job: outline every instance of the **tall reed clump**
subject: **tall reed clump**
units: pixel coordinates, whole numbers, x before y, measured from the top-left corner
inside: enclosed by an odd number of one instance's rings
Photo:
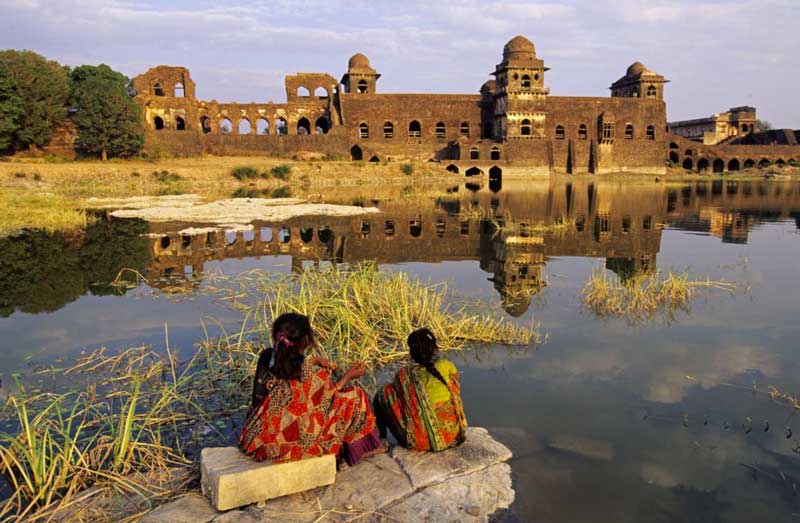
[[[406,357],[405,339],[412,330],[425,326],[433,331],[442,350],[459,350],[471,344],[527,345],[542,342],[543,338],[536,325],[520,326],[494,313],[482,312],[455,303],[445,284],[433,285],[410,279],[405,273],[380,270],[375,264],[369,263],[346,269],[333,267],[329,270],[304,271],[300,274],[282,275],[262,273],[255,275],[255,286],[263,295],[256,304],[248,308],[247,319],[236,339],[242,339],[243,334],[256,332],[268,339],[272,321],[284,312],[296,312],[309,316],[318,342],[329,357],[345,362],[358,360],[380,365],[394,362]]]
[[[708,278],[704,280],[692,280],[687,272],[682,273],[654,271],[647,272],[622,279],[618,276],[602,268],[595,268],[581,291],[582,302],[587,309],[602,317],[613,316],[626,316],[635,320],[645,319],[662,312],[672,318],[674,313],[680,310],[687,311],[690,303],[702,291],[718,290],[731,293],[737,290],[737,284],[723,281],[713,281]]]

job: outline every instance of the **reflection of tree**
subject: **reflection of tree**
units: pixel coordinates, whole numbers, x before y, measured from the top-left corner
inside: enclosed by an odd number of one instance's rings
[[[108,285],[122,268],[132,268],[142,272],[149,259],[147,240],[141,235],[147,231],[147,225],[142,221],[100,221],[88,227],[82,235],[69,235],[39,231],[31,231],[12,237],[0,239],[0,317],[7,317],[17,310],[29,313],[52,312],[77,299],[88,291],[98,295],[104,295],[117,290]]]

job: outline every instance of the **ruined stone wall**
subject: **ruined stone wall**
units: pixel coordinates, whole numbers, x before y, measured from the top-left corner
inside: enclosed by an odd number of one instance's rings
[[[273,134],[269,135],[258,135],[254,134],[240,135],[206,134],[201,138],[205,152],[215,155],[226,156],[279,156],[290,157],[296,154],[310,152],[344,158],[348,150],[348,140],[346,134],[342,132],[331,132],[327,134],[313,135],[299,135],[295,134],[279,136]]]
[[[791,164],[800,164],[800,145],[735,145],[729,144],[708,146],[676,135],[670,135],[668,143],[668,157],[676,166],[692,171],[726,172],[755,167],[766,167],[773,164],[780,166]]]

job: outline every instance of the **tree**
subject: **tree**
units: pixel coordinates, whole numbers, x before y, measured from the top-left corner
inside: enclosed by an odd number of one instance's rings
[[[773,125],[768,121],[759,119],[756,123],[756,127],[761,131],[768,131],[773,129]]]
[[[0,152],[11,150],[15,140],[15,136],[24,112],[22,99],[17,91],[17,83],[10,75],[6,69],[0,67]]]
[[[16,149],[42,147],[51,141],[55,128],[65,120],[67,113],[66,101],[69,95],[68,69],[54,61],[49,61],[32,51],[0,50],[0,69],[16,83],[16,92],[20,99],[18,103],[21,113],[14,131],[12,147]]]
[[[130,80],[122,74],[113,70],[105,64],[97,66],[80,66],[71,72],[72,90],[70,97],[71,117],[76,126],[78,134],[75,148],[86,154],[99,155],[104,161],[109,155],[125,157],[136,154],[143,147],[144,141],[139,109],[132,99],[132,86]]]

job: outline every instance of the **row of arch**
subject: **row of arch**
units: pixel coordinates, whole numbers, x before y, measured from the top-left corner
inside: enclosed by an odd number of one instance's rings
[[[277,118],[273,129],[268,119],[263,117],[258,119],[254,128],[249,118],[241,118],[235,128],[230,118],[224,117],[218,122],[217,131],[222,134],[236,134],[243,135],[252,134],[263,135],[276,134],[280,136],[289,134],[289,125],[287,120],[282,117]],[[317,118],[312,129],[310,119],[302,117],[296,122],[296,134],[302,135],[319,134],[327,134],[330,129],[330,121],[324,117]],[[200,119],[200,127],[204,134],[213,133],[212,118],[203,115]],[[166,128],[165,119],[156,115],[153,119],[153,128],[158,131]],[[174,129],[180,131],[187,130],[186,119],[176,115]]]
[[[501,148],[497,145],[493,145],[490,150],[490,160],[501,160]],[[480,150],[477,146],[473,146],[470,148],[469,159],[472,160],[480,160]]]
[[[313,93],[314,97],[323,99],[331,97],[329,91],[325,88],[320,86],[315,89]],[[312,94],[309,88],[303,86],[299,86],[296,93],[298,97],[311,97]]]
[[[420,138],[422,135],[422,124],[417,120],[413,120],[408,124],[407,131],[408,138]],[[391,139],[395,137],[395,124],[391,121],[385,121],[381,129],[383,138],[387,139]],[[369,139],[371,135],[370,127],[369,123],[361,121],[358,125],[358,135],[359,139]],[[434,134],[436,138],[446,138],[447,130],[447,125],[442,121],[435,123],[434,130]],[[459,136],[465,138],[470,138],[470,126],[468,122],[462,122],[459,126]]]
[[[185,97],[185,88],[183,82],[179,82],[174,85],[173,90],[173,97]],[[162,97],[166,95],[164,87],[158,82],[153,85],[153,95]]]
[[[603,139],[614,139],[614,127],[612,123],[606,122],[603,127]],[[624,138],[630,140],[635,139],[635,128],[633,124],[629,123],[625,125]],[[566,127],[560,124],[555,127],[555,140],[561,140],[566,139]],[[588,139],[588,127],[584,124],[578,125],[578,130],[577,137],[582,140]],[[655,140],[656,136],[655,126],[649,124],[645,130],[645,138],[648,140]],[[522,125],[522,134],[525,135],[525,127],[527,120],[523,120]]]
[[[746,159],[743,162],[736,158],[731,159],[726,162],[724,159],[718,158],[715,159],[699,158],[695,164],[693,158],[685,158],[681,165],[683,169],[691,171],[706,172],[710,170],[715,173],[719,173],[727,171],[736,171],[758,167],[763,169],[769,167],[774,164],[779,167],[783,167],[788,164],[791,165],[798,165],[798,160],[792,158],[787,162],[780,158],[774,162],[764,157],[758,162],[752,159]],[[671,160],[674,158],[671,153]]]

